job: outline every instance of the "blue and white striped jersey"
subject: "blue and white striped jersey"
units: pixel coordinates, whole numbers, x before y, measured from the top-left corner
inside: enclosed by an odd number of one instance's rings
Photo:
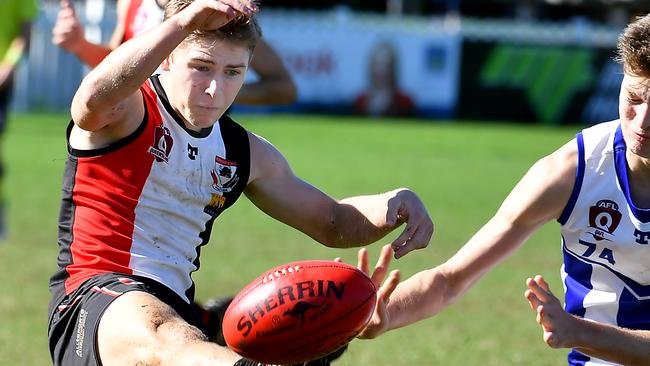
[[[571,196],[560,218],[564,263],[561,270],[565,291],[565,309],[572,314],[599,322],[631,329],[650,329],[650,209],[639,208],[634,205],[630,193],[626,157],[626,148],[619,121],[611,121],[588,128],[577,135],[579,158],[575,185]],[[614,365],[608,362],[590,357],[573,350],[568,354],[569,365]]]

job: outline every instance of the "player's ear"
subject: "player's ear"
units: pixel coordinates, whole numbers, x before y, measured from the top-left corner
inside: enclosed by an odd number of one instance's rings
[[[168,71],[170,70],[171,56],[170,54],[169,56],[165,58],[161,64],[161,69],[164,71]]]
[[[170,70],[170,66],[173,62],[173,60],[176,54],[177,49],[175,49],[165,58],[161,64],[161,69],[164,71],[168,71]]]

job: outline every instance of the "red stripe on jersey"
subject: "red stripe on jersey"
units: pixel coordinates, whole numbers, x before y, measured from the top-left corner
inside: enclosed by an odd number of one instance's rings
[[[72,197],[75,208],[72,231],[73,240],[70,246],[72,261],[66,268],[69,277],[65,282],[66,294],[72,293],[84,280],[101,273],[112,272],[131,274],[129,266],[135,219],[135,210],[145,183],[150,173],[154,158],[148,151],[154,142],[154,129],[163,122],[156,103],[156,95],[147,81],[141,89],[144,95],[148,119],[144,131],[134,140],[127,145],[103,155],[88,157],[78,157],[78,161]]]
[[[125,15],[124,34],[122,40],[122,44],[135,36],[135,32],[134,27],[136,14],[137,16],[138,9],[141,5],[143,0],[131,0],[129,6]]]

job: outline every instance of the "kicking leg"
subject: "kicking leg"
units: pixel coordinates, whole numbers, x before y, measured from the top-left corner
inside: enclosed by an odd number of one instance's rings
[[[154,365],[158,366],[175,365],[224,365],[231,366],[241,358],[230,350],[208,341],[205,335],[197,328],[189,324],[170,307],[151,294],[139,291],[133,291],[124,294],[114,300],[102,316],[97,332],[98,352],[103,365]]]

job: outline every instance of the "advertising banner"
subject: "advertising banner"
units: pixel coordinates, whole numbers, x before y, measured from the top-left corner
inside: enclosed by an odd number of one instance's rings
[[[549,124],[585,123],[590,124],[617,118],[618,89],[622,76],[620,66],[613,62],[614,49],[591,47],[583,45],[553,45],[518,42],[483,41],[467,39],[463,44],[463,50],[460,95],[457,117],[465,119],[534,122]]]
[[[373,96],[383,89],[382,85],[389,83],[398,110],[394,114],[430,116],[451,116],[457,100],[458,73],[460,62],[460,34],[447,31],[442,26],[424,21],[394,21],[385,17],[330,17],[315,13],[310,16],[303,14],[299,17],[287,15],[272,14],[262,21],[264,36],[282,56],[298,87],[298,107],[310,110],[337,111],[364,114],[382,114],[381,104],[390,104],[389,96]]]

